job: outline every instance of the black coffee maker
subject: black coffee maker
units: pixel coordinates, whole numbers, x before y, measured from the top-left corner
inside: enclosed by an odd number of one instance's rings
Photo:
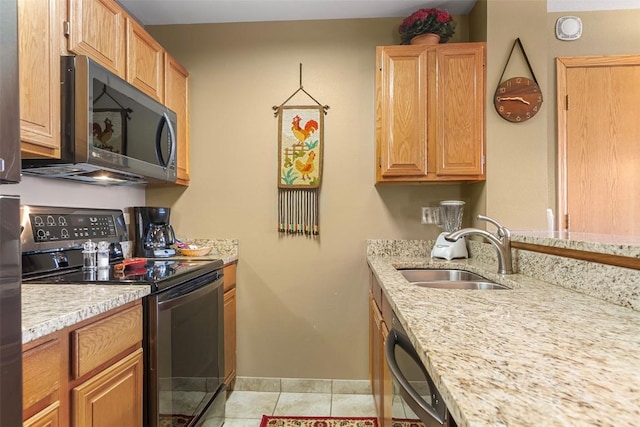
[[[133,207],[134,221],[134,256],[147,258],[166,257],[175,256],[175,249],[171,247],[175,242],[175,235],[173,229],[170,224],[170,208],[162,207]]]

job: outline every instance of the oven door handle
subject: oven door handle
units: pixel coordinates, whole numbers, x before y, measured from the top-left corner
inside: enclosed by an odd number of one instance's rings
[[[158,302],[157,306],[159,311],[170,309],[183,304],[190,302],[199,298],[208,293],[212,292],[219,287],[222,286],[223,279],[221,276],[220,278],[212,282],[203,285],[203,286],[184,294],[180,294],[172,298],[168,299],[164,301]]]
[[[446,419],[446,410],[441,414],[431,405],[425,401],[419,393],[415,390],[402,372],[397,362],[395,354],[395,347],[398,346],[404,350],[416,363],[419,366],[428,382],[433,400],[437,402],[439,397],[434,393],[435,389],[435,385],[429,375],[426,371],[418,355],[410,341],[406,335],[394,329],[390,329],[385,346],[385,356],[392,375],[397,382],[401,389],[419,408],[413,407],[416,405],[410,405],[422,421],[426,423],[425,416],[431,418],[440,425],[445,425]]]

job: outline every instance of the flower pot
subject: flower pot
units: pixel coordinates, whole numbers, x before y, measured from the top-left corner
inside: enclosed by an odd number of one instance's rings
[[[440,38],[439,34],[428,33],[424,33],[426,34],[421,34],[414,37],[410,40],[410,45],[435,45],[439,44]]]

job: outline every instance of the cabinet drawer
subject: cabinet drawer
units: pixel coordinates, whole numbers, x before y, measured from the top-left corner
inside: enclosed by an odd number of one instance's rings
[[[118,313],[79,329],[75,330],[71,333],[72,345],[72,375],[74,379],[79,378],[130,348],[142,342],[143,325],[141,304]]]
[[[59,390],[61,385],[62,371],[62,355],[64,351],[60,339],[56,338],[23,352],[23,408],[27,409],[43,399]]]

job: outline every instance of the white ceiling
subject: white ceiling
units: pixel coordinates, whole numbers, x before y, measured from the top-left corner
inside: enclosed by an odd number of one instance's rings
[[[421,8],[430,7],[445,9],[455,15],[468,13],[477,0],[275,0],[119,0],[122,5],[145,25],[167,24],[214,23],[237,22],[333,19],[397,17],[404,17]]]
[[[466,15],[471,9],[477,0],[120,0],[120,3],[145,25],[269,21],[364,18],[405,17],[420,8],[434,7],[444,9],[455,15]],[[562,12],[615,9],[640,9],[640,0],[547,0],[547,11],[552,12]],[[514,1],[532,1],[530,0],[510,0]]]

